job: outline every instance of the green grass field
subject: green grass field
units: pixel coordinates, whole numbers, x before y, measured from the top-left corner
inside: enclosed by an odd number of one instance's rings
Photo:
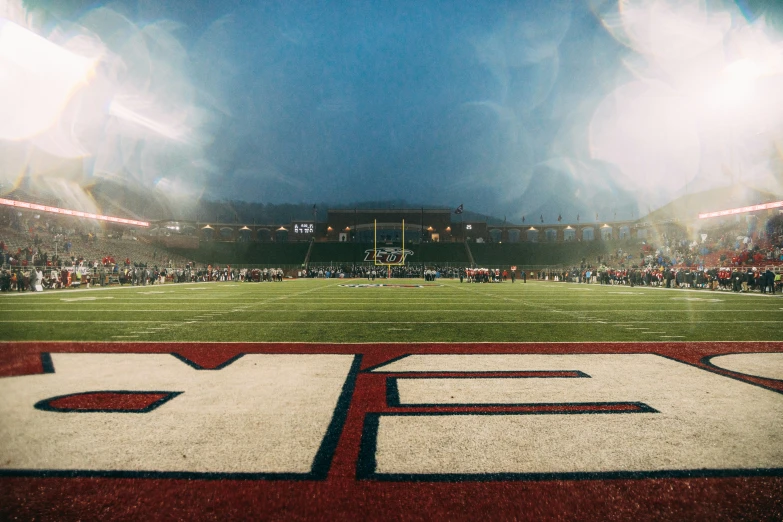
[[[448,280],[428,284],[420,280],[390,280],[389,284],[433,285],[418,287],[349,287],[340,285],[367,284],[366,280],[294,280],[281,283],[206,283],[60,290],[41,293],[5,294],[0,295],[0,340],[72,341],[340,342],[471,342],[690,341],[783,341],[783,297],[754,294],[734,294],[729,292],[540,282],[489,284],[471,284]]]

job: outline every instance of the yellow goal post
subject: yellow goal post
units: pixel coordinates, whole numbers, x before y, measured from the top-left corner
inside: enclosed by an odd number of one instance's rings
[[[402,223],[400,254],[400,260],[392,263],[388,262],[379,262],[378,260],[377,222],[377,218],[374,221],[374,237],[373,256],[374,264],[377,266],[384,266],[388,267],[397,266],[405,266],[405,222],[403,218]]]

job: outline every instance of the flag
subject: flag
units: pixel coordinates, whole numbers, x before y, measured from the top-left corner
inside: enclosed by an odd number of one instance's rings
[[[600,214],[596,213],[596,218],[595,216],[596,222],[599,218],[599,215]]]
[[[522,222],[524,225],[525,221],[525,217],[523,214],[522,218]]]
[[[581,215],[577,214],[577,218],[576,218],[579,223],[580,217],[580,216]]]
[[[544,219],[542,214],[540,217],[541,224],[542,223],[544,223]]]
[[[561,222],[562,220],[562,216],[560,213],[558,216],[558,222]]]
[[[455,214],[462,214],[464,209],[463,204],[460,204],[454,211]]]

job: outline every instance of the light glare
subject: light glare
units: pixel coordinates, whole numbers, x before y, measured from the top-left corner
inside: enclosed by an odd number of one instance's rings
[[[74,92],[89,81],[94,69],[94,61],[77,55],[6,19],[0,19],[0,112],[3,116],[0,120],[0,139],[21,140],[30,138],[48,129],[55,123]]]

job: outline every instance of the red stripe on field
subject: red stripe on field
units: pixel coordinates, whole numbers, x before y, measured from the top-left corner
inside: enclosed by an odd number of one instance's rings
[[[354,520],[632,520],[782,520],[783,509],[780,496],[783,489],[783,478],[771,477],[514,482],[408,483],[357,482],[349,476],[324,482],[200,481],[134,479],[73,479],[3,478],[0,511],[3,519],[43,520],[116,519],[143,520],[246,520],[250,519],[301,520],[349,519]]]
[[[467,372],[462,371],[456,372],[384,372],[381,368],[374,373],[382,374],[385,377],[395,377],[409,379],[428,378],[426,379],[441,378],[577,378],[585,376],[581,372],[577,371],[503,371],[489,372],[485,371]]]
[[[124,411],[132,412],[146,409],[158,401],[167,398],[169,394],[165,393],[151,393],[147,392],[131,393],[101,392],[75,394],[57,398],[47,402],[48,407],[58,410],[101,410]]]
[[[591,413],[615,413],[620,412],[627,413],[644,412],[644,408],[637,404],[631,403],[593,404],[542,404],[520,405],[456,405],[440,404],[433,406],[422,407],[415,405],[402,405],[393,409],[393,413],[469,413],[478,411],[492,413],[559,413],[568,414]]]
[[[42,373],[42,368],[39,354],[43,352],[61,353],[177,353],[204,368],[214,368],[242,353],[334,353],[363,355],[362,369],[373,367],[406,354],[462,354],[485,353],[502,354],[506,353],[567,354],[598,353],[653,353],[663,355],[713,371],[777,389],[783,391],[783,382],[738,374],[700,363],[703,357],[733,353],[768,353],[783,352],[783,342],[764,341],[758,342],[618,343],[457,343],[453,344],[425,343],[312,344],[308,343],[160,343],[36,342],[12,342],[0,344],[0,377]]]

